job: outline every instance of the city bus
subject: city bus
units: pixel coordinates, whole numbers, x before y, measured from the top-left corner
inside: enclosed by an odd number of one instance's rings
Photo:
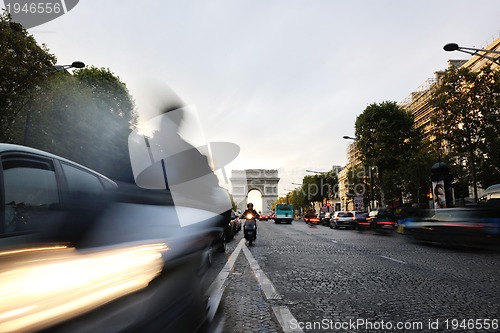
[[[275,211],[275,216],[274,220],[276,224],[284,222],[290,224],[292,223],[293,219],[293,205],[291,204],[276,204]]]

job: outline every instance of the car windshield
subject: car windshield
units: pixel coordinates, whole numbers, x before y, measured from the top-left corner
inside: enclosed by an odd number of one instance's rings
[[[392,218],[394,216],[391,212],[385,211],[378,211],[376,215],[376,217],[383,218]]]
[[[349,212],[342,212],[337,215],[340,217],[352,217],[354,216],[353,213]]]
[[[375,0],[244,0],[80,1],[4,0],[0,5],[0,332],[92,332],[96,331],[159,332],[500,332],[500,0],[447,0],[429,1]],[[53,247],[62,248],[74,259],[69,266],[61,265]],[[5,276],[15,276],[14,283],[6,282]]]

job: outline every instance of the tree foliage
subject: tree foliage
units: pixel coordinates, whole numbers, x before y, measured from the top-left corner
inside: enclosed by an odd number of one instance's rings
[[[446,71],[433,92],[431,103],[436,109],[432,119],[435,129],[435,135],[439,143],[446,147],[451,159],[452,166],[456,171],[459,182],[463,182],[473,185],[478,184],[485,187],[500,181],[500,70],[494,70],[489,66],[485,66],[479,71],[472,71],[467,68],[459,68],[451,67]]]
[[[308,175],[303,177],[302,183],[301,190],[304,196],[306,206],[308,206],[315,202],[323,202],[326,200],[331,199],[335,195],[338,190],[338,179],[336,174],[332,171],[328,172],[312,175]]]
[[[22,136],[24,125],[23,118],[19,116],[24,113],[40,86],[53,71],[53,67],[56,61],[56,57],[50,53],[45,45],[38,45],[33,36],[28,34],[26,30],[19,24],[12,21],[10,15],[4,10],[0,15],[0,129],[0,142],[12,142]]]
[[[293,204],[295,209],[302,209],[310,207],[314,202],[323,202],[334,197],[334,196],[338,190],[338,179],[336,173],[331,171],[329,172],[304,176],[301,186],[290,192],[284,197],[279,197],[276,203],[289,203]]]
[[[77,70],[72,74],[66,71],[57,72],[54,67],[57,58],[50,53],[45,45],[39,46],[34,38],[19,24],[12,22],[8,13],[4,12],[0,18],[0,141],[22,144],[54,153],[84,165],[115,179],[133,181],[133,177],[128,152],[128,135],[137,120],[134,103],[125,84],[108,69],[91,67]]]
[[[430,143],[426,140],[422,140],[421,145],[409,157],[404,165],[397,171],[401,181],[398,193],[410,194],[412,202],[419,204],[419,206],[427,205],[428,201],[427,196],[430,187],[431,167],[438,159],[437,154],[431,150]]]
[[[87,166],[112,178],[121,180],[132,181],[132,177],[128,151],[128,137],[131,128],[136,122],[136,117],[134,103],[124,83],[108,69],[91,67],[75,71],[74,75],[64,72],[53,74],[41,89],[31,111],[31,124],[26,144],[40,149],[47,150]]]
[[[413,126],[414,122],[413,117],[394,102],[388,101],[378,104],[375,103],[368,106],[361,115],[357,117],[355,125],[356,145],[360,152],[363,164],[372,167],[376,167],[378,171],[378,183],[380,187],[381,199],[383,205],[384,203],[385,190],[389,196],[397,194],[401,187],[400,170],[406,165],[413,154],[421,148],[421,131]]]

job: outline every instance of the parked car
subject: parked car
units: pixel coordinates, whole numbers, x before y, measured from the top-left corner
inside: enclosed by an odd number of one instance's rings
[[[211,242],[221,234],[221,215],[195,208],[174,206],[169,191],[147,190],[131,184],[118,183],[90,169],[69,160],[43,151],[16,145],[0,144],[0,252],[0,294],[4,295],[0,312],[0,331],[37,331],[64,332],[100,330],[108,332],[139,331],[190,332],[198,330],[207,320],[207,302],[201,291],[202,279],[208,263]],[[181,227],[179,215],[203,222]]]
[[[350,211],[336,211],[330,221],[330,228],[340,229],[338,228],[343,227],[350,229],[355,229],[356,225],[356,222],[354,213]]]
[[[232,239],[241,229],[241,221],[239,216],[233,209],[231,212],[231,225]]]
[[[319,215],[320,221],[323,226],[329,226],[330,224],[331,213],[327,211],[321,211]]]
[[[388,210],[384,209],[379,209],[370,212],[368,218],[370,222],[370,226],[372,230],[379,232],[384,231],[393,231],[397,228],[397,223],[396,218],[393,213]]]

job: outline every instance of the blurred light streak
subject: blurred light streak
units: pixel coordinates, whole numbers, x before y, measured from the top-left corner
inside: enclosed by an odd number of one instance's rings
[[[81,314],[120,297],[146,287],[163,269],[162,252],[169,250],[165,243],[139,245],[79,253],[75,249],[63,247],[56,251],[49,247],[47,252],[39,248],[17,250],[10,258],[4,254],[1,261],[5,261],[0,272],[0,332],[9,332],[27,330],[37,330]]]
[[[0,252],[0,256],[7,255],[17,254],[22,253],[40,251],[44,251],[53,250],[66,249],[67,247],[68,246],[61,245],[59,246],[43,247],[33,248],[29,248],[13,250],[5,251]]]

